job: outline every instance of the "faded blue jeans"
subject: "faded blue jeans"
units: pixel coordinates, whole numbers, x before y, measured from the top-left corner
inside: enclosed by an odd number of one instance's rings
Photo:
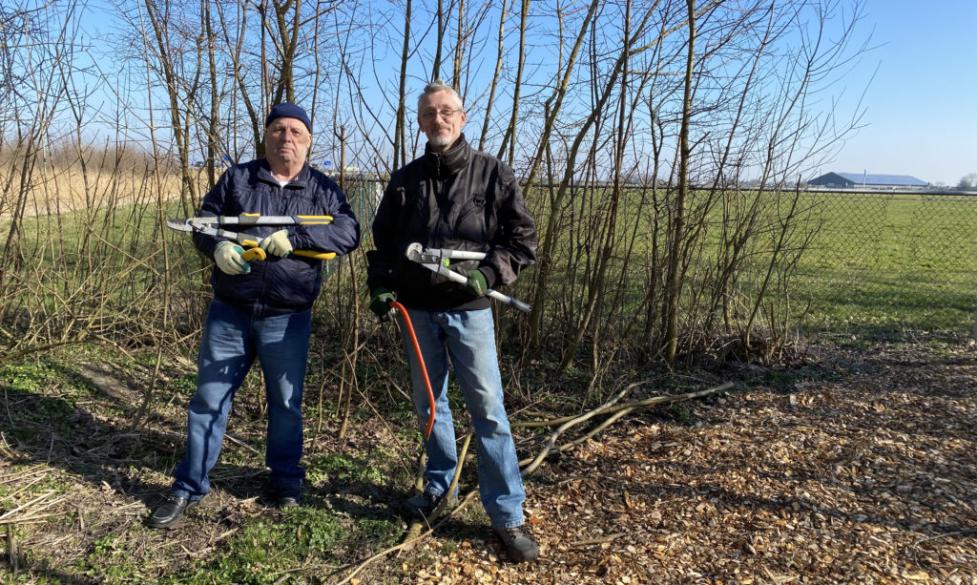
[[[434,496],[442,496],[449,487],[458,464],[455,430],[447,394],[449,357],[474,426],[480,498],[494,528],[518,527],[524,523],[522,506],[525,495],[515,447],[503,401],[503,392],[496,349],[492,309],[465,311],[433,312],[408,309],[419,342],[435,396],[436,421],[430,437],[425,446],[428,458],[425,474],[427,492]],[[404,343],[412,374],[413,398],[422,432],[426,426],[430,409],[426,390],[414,351],[404,331]]]
[[[301,406],[311,327],[311,311],[259,318],[252,317],[248,312],[214,299],[210,307],[200,347],[196,391],[189,404],[185,456],[175,471],[171,493],[194,500],[201,498],[211,490],[208,474],[218,460],[233,399],[255,359],[259,360],[264,376],[268,412],[266,464],[270,470],[269,487],[279,496],[299,496],[306,472],[299,464],[303,447],[303,428]]]

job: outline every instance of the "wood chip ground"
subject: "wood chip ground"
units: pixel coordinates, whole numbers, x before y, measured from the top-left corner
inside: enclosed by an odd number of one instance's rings
[[[548,462],[527,482],[529,523],[542,544],[542,560],[528,565],[511,564],[483,522],[454,520],[421,544],[369,566],[352,583],[654,584],[922,583],[977,584],[977,349],[965,342],[941,344],[881,344],[849,350],[834,348],[821,350],[810,379],[793,377],[788,386],[758,383],[723,397],[688,403],[689,413],[680,420],[651,411],[627,418],[574,451]],[[20,550],[48,557],[48,574],[72,576],[72,568],[97,539],[113,533],[133,540],[124,553],[141,562],[148,576],[167,571],[168,563],[185,563],[214,553],[254,512],[254,501],[216,493],[204,511],[192,517],[193,528],[169,535],[142,528],[149,493],[168,482],[164,475],[113,478],[107,467],[101,483],[77,479],[77,489],[64,496],[48,495],[19,511]],[[0,481],[10,495],[39,481],[70,477],[71,471],[38,461],[26,467],[9,444],[1,444]],[[321,570],[303,577],[305,582],[337,583],[349,572]],[[81,446],[80,457],[113,457]]]

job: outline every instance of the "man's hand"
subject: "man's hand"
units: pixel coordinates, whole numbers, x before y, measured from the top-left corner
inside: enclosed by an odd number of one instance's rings
[[[245,250],[235,243],[227,240],[223,240],[217,244],[214,255],[214,258],[219,269],[229,275],[240,275],[249,273],[251,269],[250,264],[241,257]]]
[[[488,290],[487,280],[483,272],[478,269],[468,271],[466,285],[469,290],[476,298],[484,296]]]
[[[259,246],[269,253],[281,257],[287,256],[292,252],[293,248],[288,238],[288,230],[282,229],[271,234],[259,242]]]
[[[372,312],[380,318],[386,316],[392,309],[389,304],[396,299],[396,293],[385,288],[380,287],[371,292],[371,299],[369,307]]]

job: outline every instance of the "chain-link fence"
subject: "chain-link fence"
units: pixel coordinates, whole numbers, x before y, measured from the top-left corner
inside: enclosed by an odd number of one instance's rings
[[[916,329],[958,329],[972,325],[977,301],[977,197],[915,193],[871,193],[867,192],[821,193],[811,192],[803,195],[811,210],[808,218],[815,233],[798,266],[797,294],[811,299],[811,316],[821,327],[829,330],[854,326],[902,327]]]
[[[345,194],[355,216],[358,220],[361,228],[361,237],[365,240],[369,233],[376,210],[382,195],[385,182],[373,177],[347,177],[345,181]],[[329,276],[338,269],[338,263],[328,261],[324,265],[325,277]],[[338,181],[339,177],[332,177]]]
[[[868,192],[812,192],[801,193],[795,220],[804,248],[796,260],[784,289],[803,325],[815,330],[845,332],[870,329],[967,330],[975,326],[977,303],[977,196],[912,193]],[[371,178],[357,178],[347,182],[347,193],[366,235],[384,186],[383,181]],[[783,215],[785,195],[770,194],[771,213]],[[746,264],[751,273],[745,280],[761,277],[766,265],[764,260],[755,265]]]

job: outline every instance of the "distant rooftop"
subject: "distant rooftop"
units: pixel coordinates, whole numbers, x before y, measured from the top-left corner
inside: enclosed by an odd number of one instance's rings
[[[906,175],[896,175],[878,174],[856,173],[837,172],[836,174],[856,184],[897,186],[928,186],[927,182],[912,176]]]

